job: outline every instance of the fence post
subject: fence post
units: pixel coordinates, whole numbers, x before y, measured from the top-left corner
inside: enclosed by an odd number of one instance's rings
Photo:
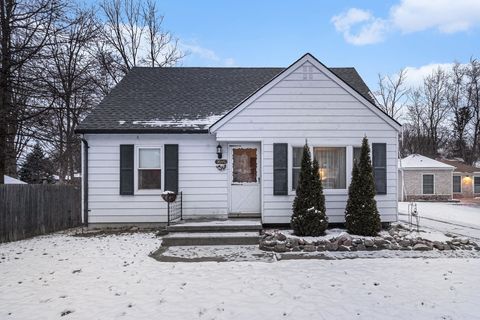
[[[170,202],[167,202],[167,226],[171,225],[170,224]]]

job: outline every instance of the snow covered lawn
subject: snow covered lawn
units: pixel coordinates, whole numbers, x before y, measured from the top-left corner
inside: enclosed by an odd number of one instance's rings
[[[255,261],[241,262],[162,263],[148,257],[148,253],[158,248],[162,240],[149,233],[131,234],[84,238],[58,234],[0,245],[0,319],[219,319],[353,319],[476,319],[480,313],[478,302],[478,288],[480,284],[480,259],[401,259],[305,260],[293,260],[268,263]]]
[[[452,223],[455,223],[466,226],[471,226],[480,228],[480,208],[460,203],[446,202],[416,202],[418,211],[421,218],[424,217],[430,218]],[[404,214],[408,214],[408,202],[399,202],[399,213]]]

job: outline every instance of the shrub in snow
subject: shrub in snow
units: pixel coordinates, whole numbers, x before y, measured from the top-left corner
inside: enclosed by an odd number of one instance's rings
[[[349,188],[348,199],[345,214],[346,227],[349,233],[367,236],[375,236],[381,228],[381,223],[375,199],[374,198],[376,193],[373,172],[370,157],[370,150],[367,137],[363,138],[360,158],[358,163],[355,161],[352,172],[352,179]]]
[[[298,183],[296,190],[296,196],[293,203],[293,212],[291,220],[291,226],[295,234],[301,236],[318,236],[324,234],[328,224],[328,219],[325,214],[325,199],[323,193],[323,189],[319,173],[319,167],[318,163],[315,159],[312,167],[311,157],[309,147],[305,144],[303,152],[301,167]]]

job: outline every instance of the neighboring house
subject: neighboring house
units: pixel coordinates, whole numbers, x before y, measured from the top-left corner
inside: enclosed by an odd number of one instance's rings
[[[453,198],[467,198],[480,197],[480,168],[468,165],[460,161],[456,160],[442,159],[438,159],[438,161],[455,167],[453,174],[452,182],[453,186]]]
[[[452,199],[452,175],[455,167],[427,157],[418,154],[414,154],[399,160],[399,189],[398,197],[400,201],[430,200],[431,201],[446,201]]]
[[[165,223],[167,218],[167,205],[160,196],[162,191],[181,191],[183,195],[183,216],[188,219],[203,218],[226,218],[230,216],[258,216],[265,224],[289,223],[300,165],[301,149],[307,140],[313,154],[320,162],[325,191],[327,213],[331,222],[343,222],[354,156],[358,151],[364,136],[368,137],[371,144],[377,191],[376,201],[383,222],[397,221],[397,140],[401,125],[377,108],[368,88],[354,68],[329,68],[307,53],[287,68],[133,68],[100,104],[80,125],[77,132],[83,134],[84,210],[89,223]]]
[[[4,176],[4,184],[27,184],[27,183],[18,179],[5,175]]]

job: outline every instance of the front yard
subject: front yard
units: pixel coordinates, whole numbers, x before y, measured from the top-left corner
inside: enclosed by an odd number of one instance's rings
[[[74,237],[63,233],[0,245],[0,319],[190,319],[298,319],[302,318],[321,319],[343,318],[348,319],[470,319],[477,318],[480,311],[477,300],[480,277],[480,259],[468,258],[398,259],[294,260],[271,262],[256,261],[177,263],[159,262],[149,257],[149,253],[160,247],[161,239],[150,233],[134,233],[129,234],[89,237]]]

